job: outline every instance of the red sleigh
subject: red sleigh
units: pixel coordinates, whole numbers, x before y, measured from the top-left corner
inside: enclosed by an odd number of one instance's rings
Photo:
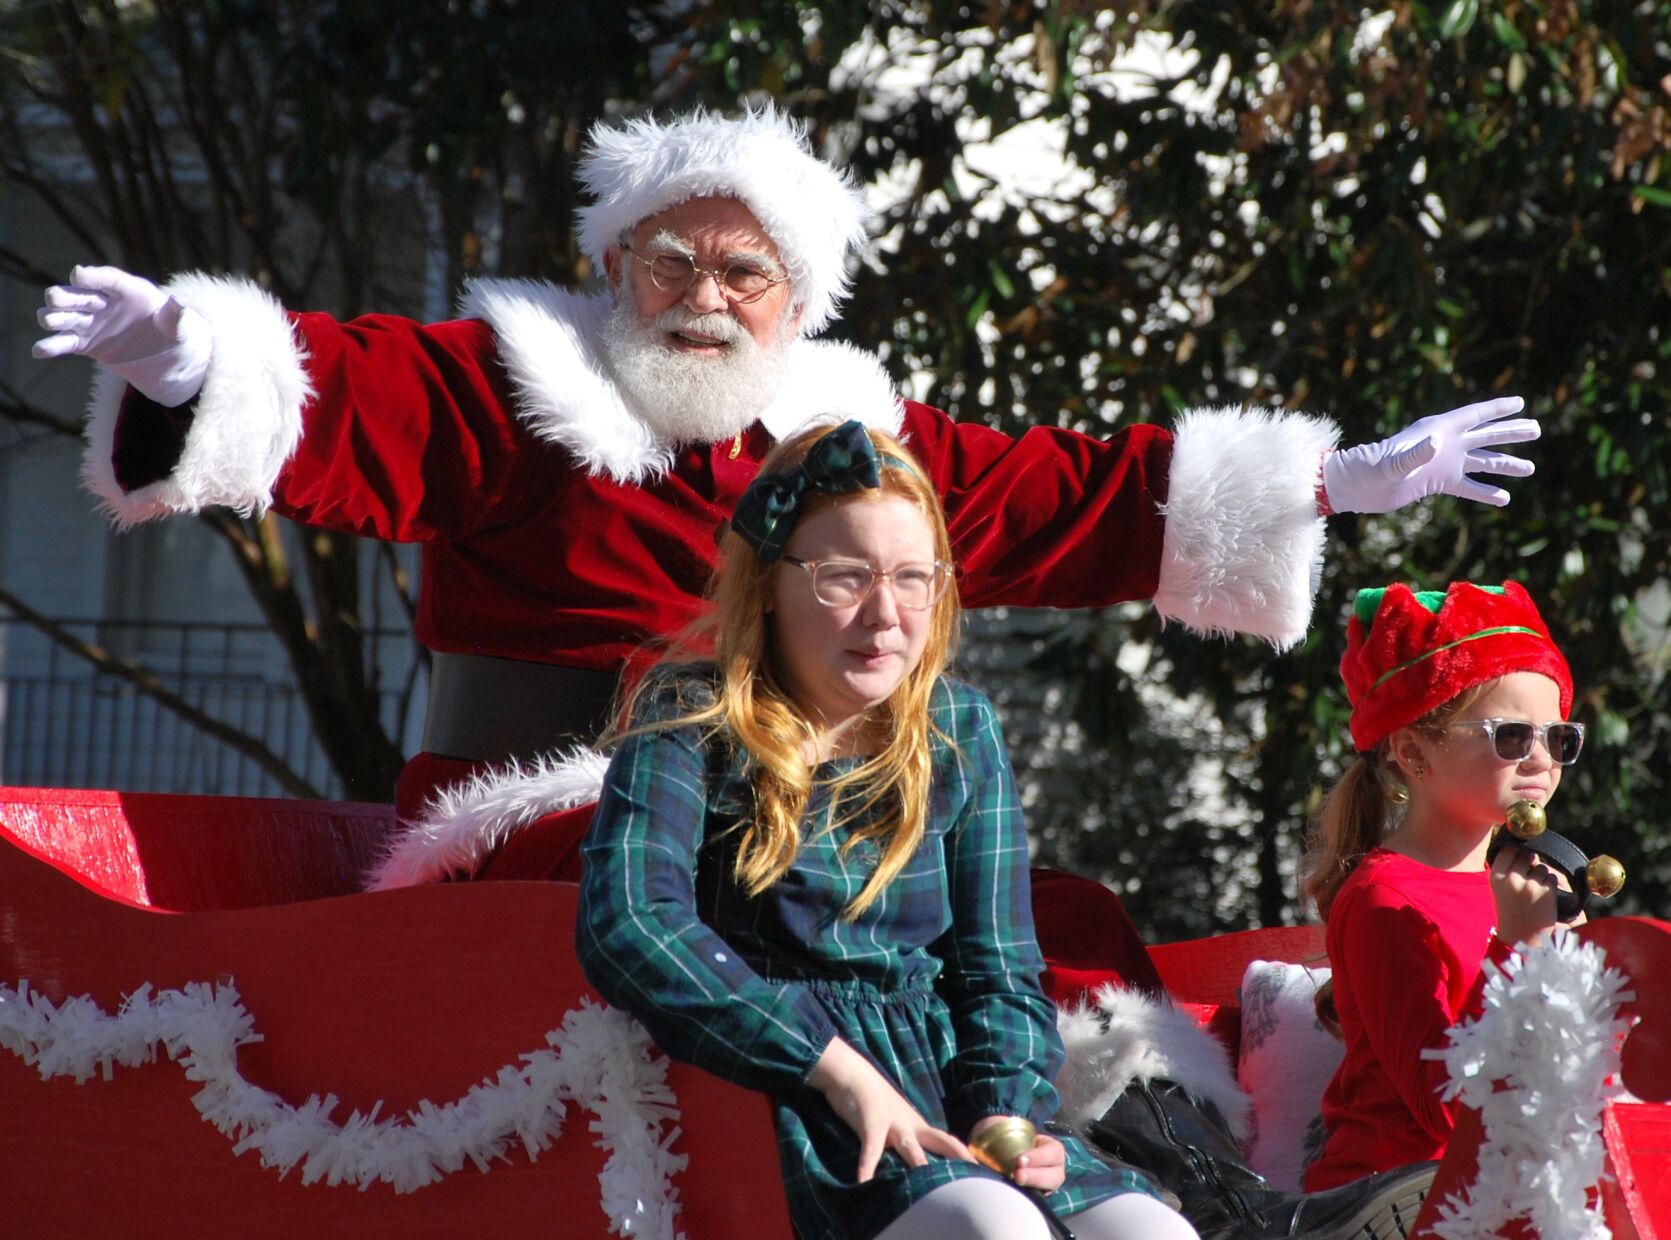
[[[593,1000],[571,952],[576,893],[570,884],[506,882],[432,885],[366,895],[355,884],[394,821],[388,807],[269,800],[0,789],[0,983],[45,1006],[85,996],[108,1014],[145,983],[154,993],[200,983],[232,984],[262,1039],[239,1048],[236,1070],[253,1086],[296,1104],[309,1095],[334,1094],[338,1119],[381,1103],[383,1117],[466,1095],[474,1085],[546,1047],[546,1032]],[[416,1191],[324,1183],[325,1172],[299,1164],[281,1175],[199,1117],[198,1084],[160,1052],[154,1062],[97,1073],[85,1083],[43,1077],[18,1049],[0,1046],[0,1206],[6,1235],[308,1237],[609,1235],[600,1189],[609,1102],[569,1101],[560,1135],[534,1158],[517,1140],[482,1173],[470,1165]],[[1634,983],[1637,1025],[1624,1046],[1623,1081],[1644,1103],[1611,1105],[1604,1117],[1609,1169],[1600,1196],[1614,1237],[1671,1238],[1671,973],[1671,924],[1610,917],[1583,930]],[[677,1113],[661,1135],[688,1162],[671,1179],[678,1229],[693,1240],[790,1237],[767,1105],[757,1096],[691,1068],[664,1068]],[[1232,1044],[1237,1036],[1236,990],[1249,960],[1315,960],[1317,931],[1293,927],[1157,946],[1150,956],[1175,999],[1218,1007],[1211,1028]],[[1479,1142],[1477,1125],[1454,1140],[1417,1230],[1431,1223],[1438,1200],[1469,1183]],[[1045,944],[1063,975],[1097,973],[1096,943]]]

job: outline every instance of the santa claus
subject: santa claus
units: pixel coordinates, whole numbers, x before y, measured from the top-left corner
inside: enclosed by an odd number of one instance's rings
[[[1149,598],[1162,616],[1204,633],[1250,632],[1283,648],[1306,631],[1329,511],[1387,511],[1438,491],[1498,504],[1509,497],[1469,472],[1525,476],[1532,465],[1493,448],[1538,436],[1517,398],[1496,399],[1423,419],[1389,440],[1340,451],[1328,419],[1241,408],[1186,411],[1171,430],[1140,424],[1103,440],[1044,425],[1014,438],[899,397],[875,356],[812,337],[835,317],[866,218],[859,189],[811,150],[801,126],[770,108],[730,120],[710,113],[598,126],[578,174],[592,201],[578,212],[580,244],[608,282],[599,294],[523,280],[475,280],[465,287],[459,319],[429,325],[381,314],[342,323],[324,314],[288,312],[250,280],[188,273],[160,287],[114,268],[84,267],[47,293],[36,357],[82,354],[97,360],[83,476],[119,526],[213,505],[278,512],[304,524],[424,545],[417,636],[435,654],[424,748],[403,773],[396,801],[412,827],[378,875],[383,886],[477,871],[515,850],[519,828],[593,798],[602,760],[564,748],[596,736],[632,652],[692,620],[713,562],[716,532],[770,445],[813,420],[855,418],[902,435],[944,497],[966,605],[1082,607]],[[509,859],[513,872],[562,872],[585,810],[541,833],[540,856]]]

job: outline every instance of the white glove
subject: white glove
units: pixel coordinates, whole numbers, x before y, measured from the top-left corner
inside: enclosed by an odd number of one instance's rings
[[[1536,440],[1542,431],[1533,418],[1498,421],[1522,410],[1525,402],[1520,397],[1504,397],[1425,417],[1385,440],[1334,452],[1325,457],[1321,475],[1328,505],[1336,512],[1387,513],[1434,494],[1447,494],[1500,507],[1509,504],[1508,491],[1474,480],[1470,471],[1521,478],[1534,473],[1531,461],[1489,450],[1492,446]]]
[[[53,334],[33,344],[32,355],[39,359],[82,354],[102,363],[152,400],[169,407],[185,404],[200,391],[210,362],[214,336],[207,321],[152,283],[114,267],[77,267],[71,272],[71,284],[47,288],[44,308],[37,312],[38,323]]]

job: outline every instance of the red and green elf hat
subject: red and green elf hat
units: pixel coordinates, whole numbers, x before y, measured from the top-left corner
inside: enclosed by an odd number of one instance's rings
[[[1570,714],[1573,692],[1569,667],[1524,588],[1508,581],[1498,588],[1455,582],[1445,591],[1414,591],[1402,584],[1358,591],[1349,623],[1347,649],[1339,667],[1353,709],[1349,726],[1356,749],[1367,752],[1396,729],[1411,724],[1471,686],[1512,672],[1527,671],[1545,674],[1559,686],[1562,718]]]

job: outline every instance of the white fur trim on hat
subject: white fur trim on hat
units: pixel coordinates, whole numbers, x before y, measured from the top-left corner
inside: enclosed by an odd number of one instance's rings
[[[580,245],[600,272],[606,251],[618,245],[620,237],[642,221],[677,204],[699,197],[732,197],[744,202],[776,245],[792,282],[794,300],[802,309],[800,332],[810,336],[831,321],[848,289],[847,252],[865,241],[865,211],[861,194],[848,177],[811,152],[805,126],[768,105],[732,120],[701,110],[663,124],[649,118],[598,124],[590,133],[590,146],[576,174],[596,200],[577,212]]]
[[[269,506],[273,485],[302,435],[301,410],[314,393],[305,368],[307,354],[282,306],[254,282],[192,273],[176,277],[165,289],[208,321],[214,337],[213,353],[180,458],[168,477],[126,493],[115,479],[112,457],[116,424],[127,386],[119,376],[99,366],[89,405],[82,479],[120,528],[164,515],[224,504],[248,515]]]
[[[485,320],[495,332],[500,356],[516,391],[517,415],[536,437],[567,449],[591,475],[605,474],[624,484],[644,483],[669,470],[677,444],[664,438],[629,409],[607,369],[597,336],[609,313],[608,299],[570,292],[536,280],[493,280],[468,281],[460,305],[460,314]],[[783,383],[762,412],[740,414],[733,433],[743,432],[757,417],[779,441],[814,421],[854,419],[896,434],[903,422],[903,409],[891,380],[874,355],[838,341],[791,341]]]
[[[608,756],[581,746],[567,751],[543,755],[526,764],[513,761],[504,766],[490,768],[464,782],[435,793],[421,818],[403,825],[367,875],[367,891],[386,890],[432,882],[451,875],[472,875],[490,853],[518,830],[545,816],[597,800],[608,764]]]
[[[1095,990],[1089,1006],[1073,1005],[1059,1012],[1058,1025],[1067,1056],[1057,1082],[1064,1120],[1080,1131],[1100,1117],[1133,1082],[1172,1081],[1198,1101],[1214,1105],[1239,1141],[1250,1131],[1251,1099],[1237,1084],[1226,1047],[1198,1024],[1190,1014],[1143,992],[1108,983]]]
[[[1185,412],[1175,429],[1166,503],[1162,564],[1154,604],[1162,617],[1208,635],[1253,634],[1281,650],[1295,645],[1306,632],[1321,572],[1325,524],[1317,512],[1316,493],[1321,458],[1338,440],[1338,429],[1325,418],[1226,407]]]

